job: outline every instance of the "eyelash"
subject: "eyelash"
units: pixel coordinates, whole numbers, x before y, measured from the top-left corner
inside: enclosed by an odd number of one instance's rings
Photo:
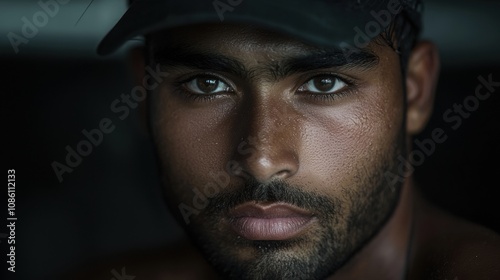
[[[189,82],[196,78],[204,76],[211,76],[218,79],[232,87],[230,83],[220,76],[214,73],[197,73],[190,76],[180,81],[174,83],[174,86],[177,91],[179,91],[181,96],[186,98],[191,101],[203,102],[207,102],[213,100],[219,96],[219,94],[206,94],[206,95],[194,93],[186,89],[184,85]]]
[[[311,80],[318,77],[323,76],[331,76],[334,78],[338,79],[346,84],[345,88],[337,92],[325,94],[308,93],[302,92],[300,94],[307,98],[312,99],[316,101],[335,101],[344,97],[352,93],[357,85],[356,81],[348,78],[339,76],[338,74],[330,73],[317,73],[312,75],[308,76],[302,84],[301,82],[301,86]],[[221,95],[219,94],[205,94],[207,95],[193,93],[185,88],[184,84],[189,82],[196,78],[204,76],[212,76],[220,80],[225,83],[234,88],[231,84],[222,77],[214,73],[200,73],[191,75],[187,78],[180,81],[174,83],[175,89],[180,91],[181,96],[186,98],[189,100],[197,102],[207,102],[211,101]]]
[[[334,78],[338,79],[346,84],[345,88],[333,93],[323,94],[308,93],[302,94],[308,98],[312,99],[316,101],[324,101],[322,102],[329,101],[335,101],[344,97],[352,93],[355,89],[357,85],[356,81],[345,77],[341,77],[341,76],[335,73],[317,73],[309,76],[305,80],[301,85],[301,86],[311,80],[323,76],[331,76]]]

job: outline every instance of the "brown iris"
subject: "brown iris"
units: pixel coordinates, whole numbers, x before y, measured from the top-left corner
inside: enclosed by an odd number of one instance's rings
[[[327,76],[321,76],[313,79],[314,87],[319,91],[326,92],[330,91],[334,88],[335,84],[335,79],[331,77]]]
[[[196,84],[199,90],[204,93],[211,93],[215,91],[219,86],[220,82],[218,79],[211,77],[200,77],[198,78],[197,79]]]

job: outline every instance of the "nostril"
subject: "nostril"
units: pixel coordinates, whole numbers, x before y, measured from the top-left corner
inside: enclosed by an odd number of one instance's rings
[[[277,155],[270,156],[265,153],[256,153],[253,157],[241,158],[237,161],[241,167],[242,174],[234,174],[241,177],[245,175],[249,175],[259,182],[266,182],[270,180],[279,179],[283,180],[294,175],[298,168],[298,162],[295,161],[296,157],[293,157],[284,153],[281,156]]]
[[[283,170],[278,172],[275,174],[275,178],[276,177],[280,179],[283,179],[287,177],[288,177],[288,176],[290,172],[289,170]]]

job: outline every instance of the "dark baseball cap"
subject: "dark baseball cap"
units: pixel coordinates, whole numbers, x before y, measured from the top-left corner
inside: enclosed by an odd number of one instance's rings
[[[241,23],[250,24],[283,33],[310,43],[327,47],[338,47],[344,44],[357,47],[362,38],[365,41],[375,38],[390,24],[397,14],[405,13],[416,28],[420,28],[421,22],[421,5],[419,0],[137,0],[132,3],[127,11],[101,42],[97,51],[99,55],[107,55],[118,49],[121,45],[132,38],[165,29],[195,24],[212,23]]]

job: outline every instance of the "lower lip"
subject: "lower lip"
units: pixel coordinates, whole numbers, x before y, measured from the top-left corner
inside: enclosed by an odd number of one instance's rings
[[[250,240],[285,240],[293,238],[299,235],[308,228],[314,217],[302,216],[295,216],[293,217],[260,218],[252,217],[245,217],[233,218],[231,221],[231,225],[234,231],[239,235]]]

